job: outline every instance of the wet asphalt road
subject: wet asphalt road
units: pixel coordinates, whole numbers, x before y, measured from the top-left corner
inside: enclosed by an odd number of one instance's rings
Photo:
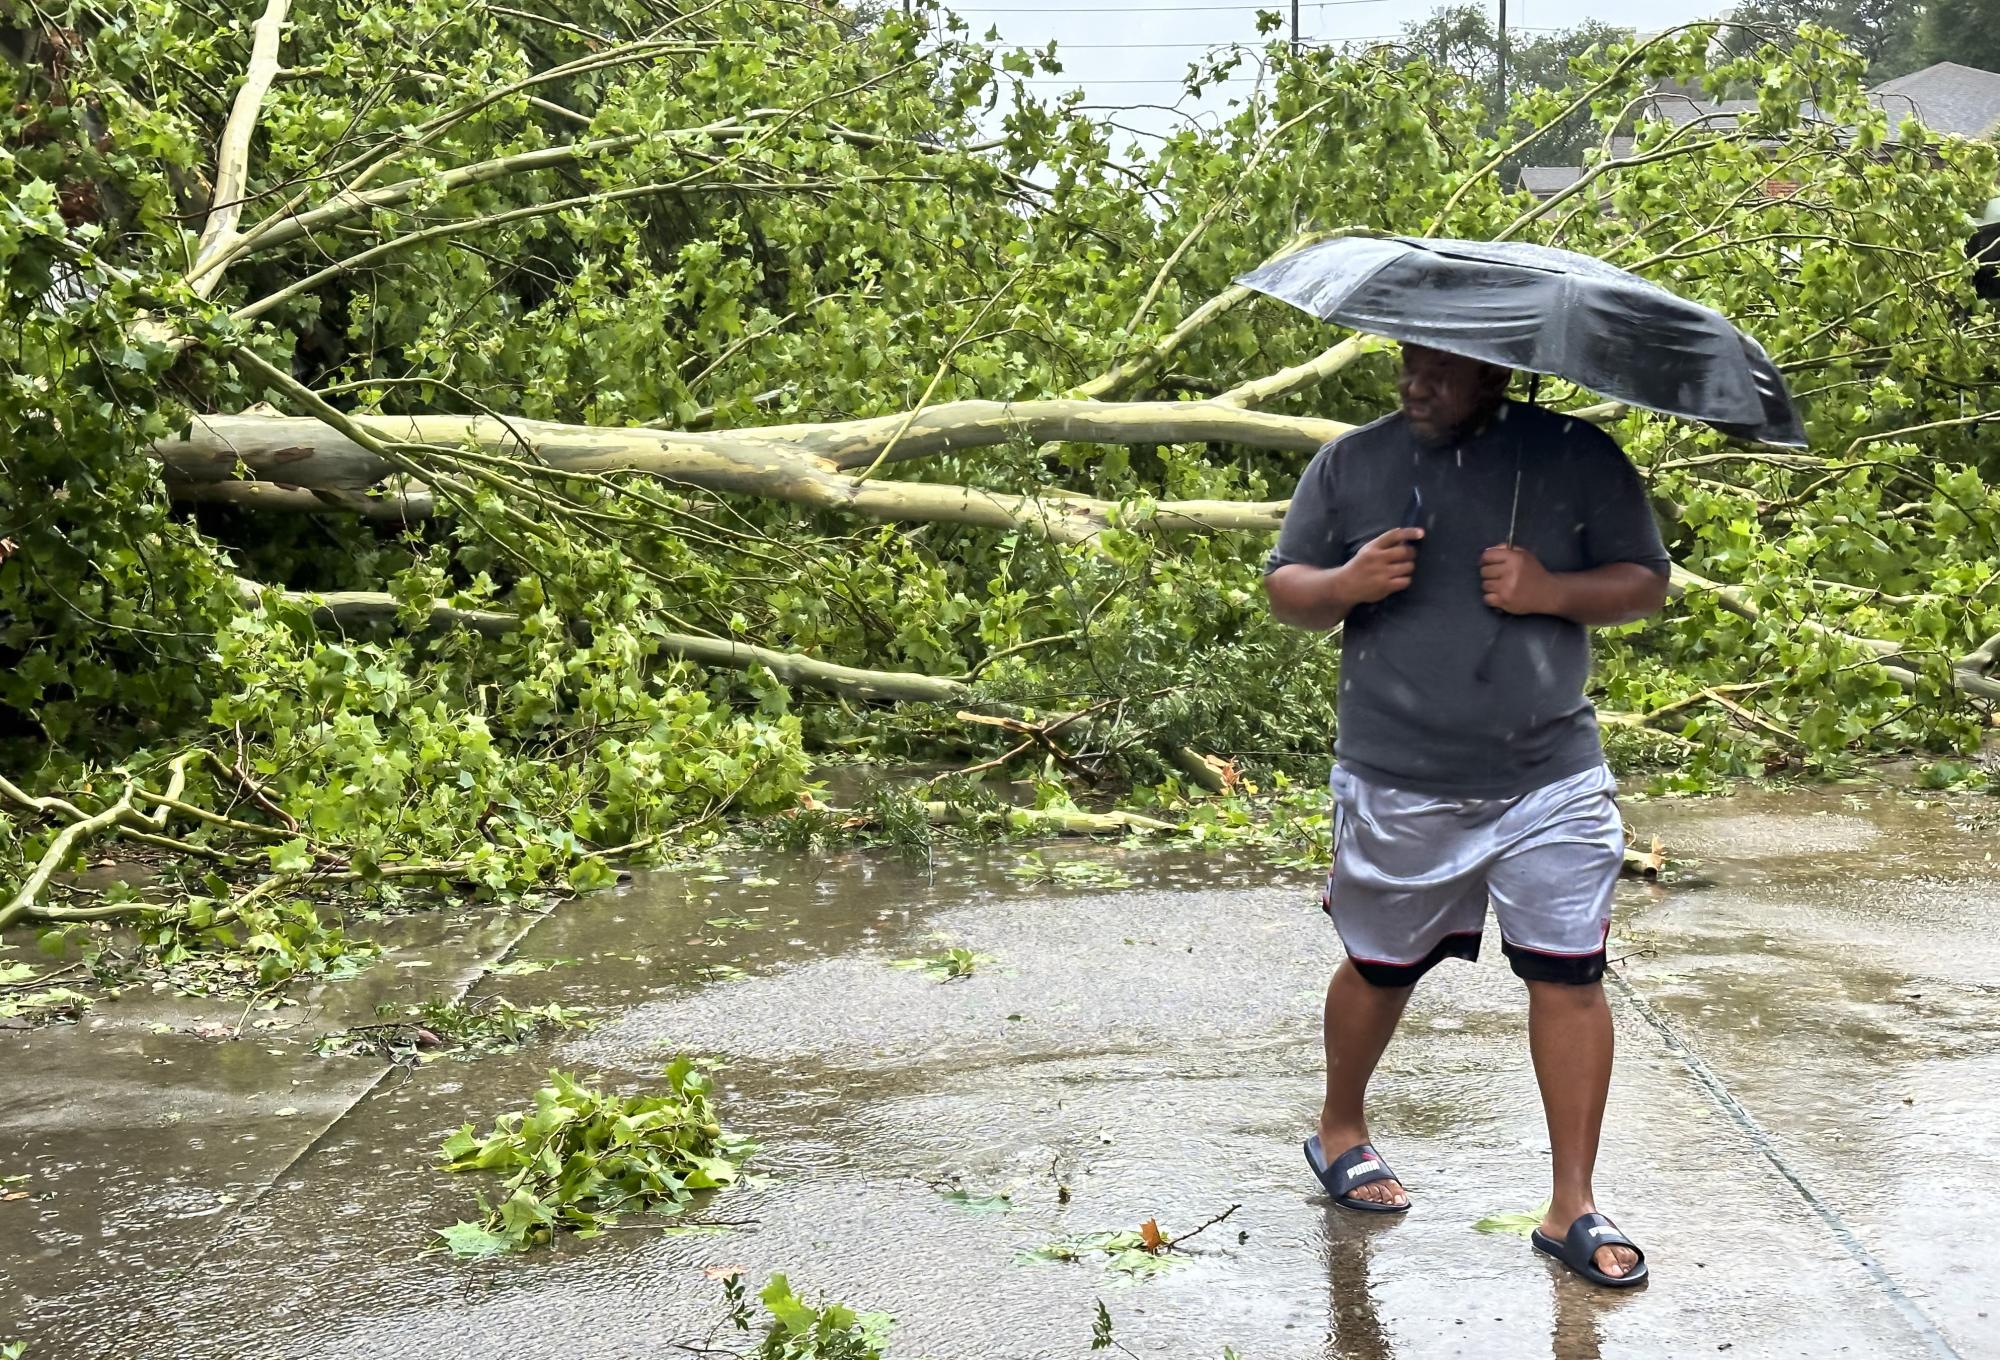
[[[657,874],[534,921],[439,915],[408,924],[390,960],[239,1040],[189,1032],[238,1020],[236,1007],[128,993],[71,1028],[0,1034],[0,1175],[31,1173],[24,1198],[0,1200],[0,1337],[28,1340],[30,1360],[685,1355],[721,1318],[714,1268],[729,1265],[897,1316],[894,1356],[1084,1357],[1100,1299],[1119,1343],[1139,1355],[1284,1360],[1300,1357],[2000,1357],[2000,880],[1989,832],[1895,794],[1831,790],[1628,808],[1633,823],[1694,863],[1682,883],[1626,886],[1613,933],[1620,1057],[1599,1184],[1603,1205],[1648,1251],[1655,1279],[1644,1291],[1608,1296],[1563,1277],[1517,1237],[1472,1229],[1481,1217],[1532,1209],[1546,1193],[1547,1148],[1526,1047],[1524,997],[1499,958],[1440,968],[1420,990],[1377,1084],[1376,1135],[1418,1202],[1405,1219],[1360,1219],[1325,1208],[1298,1152],[1318,1095],[1318,997],[1339,952],[1306,880],[1249,862],[1069,846],[1043,854],[1116,863],[1135,887],[1055,889],[1006,876],[1014,850],[922,871],[863,855],[746,867],[725,881]],[[457,1126],[522,1106],[550,1065],[635,1084],[677,1051],[719,1056],[724,1120],[760,1140],[759,1177],[701,1208],[718,1232],[668,1236],[649,1224],[505,1262],[461,1263],[424,1250],[427,1230],[470,1214],[476,1184],[434,1169],[435,1144]],[[521,1002],[597,1006],[601,1027],[527,1052],[389,1074],[365,1060],[313,1058],[311,1039],[388,1001],[449,994],[470,983]],[[1019,1252],[1069,1235],[1157,1223],[1179,1235],[1236,1206],[1171,1268],[1137,1283],[1093,1263],[1017,1262]],[[945,984],[889,964],[954,944],[993,956],[971,979]],[[500,957],[565,961],[543,973],[479,980]],[[977,1212],[945,1195],[1008,1195],[1006,1211]]]

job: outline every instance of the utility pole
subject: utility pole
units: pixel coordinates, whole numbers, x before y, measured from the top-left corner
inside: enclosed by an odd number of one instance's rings
[[[1300,54],[1299,20],[1300,0],[1291,0],[1291,55],[1296,60]]]
[[[1507,20],[1507,0],[1498,0],[1497,39],[1498,89],[1498,107],[1495,111],[1496,124],[1505,122],[1508,99],[1509,42]]]

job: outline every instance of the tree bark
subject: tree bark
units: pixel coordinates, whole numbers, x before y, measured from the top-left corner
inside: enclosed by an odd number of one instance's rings
[[[451,448],[468,443],[556,474],[638,473],[705,490],[760,496],[882,521],[951,523],[1026,530],[1063,542],[1085,542],[1118,522],[1118,504],[1065,491],[997,492],[943,483],[866,480],[846,471],[866,467],[896,439],[892,462],[1022,440],[1132,444],[1222,441],[1307,454],[1351,428],[1341,422],[1274,415],[1212,401],[1111,403],[1053,400],[1017,403],[957,401],[922,412],[896,440],[903,416],[830,423],[771,426],[716,433],[591,427],[468,415],[351,417],[354,426],[387,444]],[[371,487],[394,470],[390,462],[317,419],[248,415],[199,417],[184,435],[152,446],[174,486],[225,483],[241,475],[290,487],[355,492]],[[1272,531],[1280,523],[1286,503],[1196,500],[1153,502],[1147,521],[1156,531]],[[237,499],[232,495],[202,491],[203,499]]]
[[[253,26],[251,55],[219,143],[212,200],[187,280],[195,293],[204,298],[211,297],[221,282],[227,254],[239,238],[236,230],[247,189],[251,145],[265,96],[279,68],[280,45],[290,0],[269,0],[266,9]]]
[[[865,702],[921,702],[961,705],[973,699],[972,687],[961,681],[909,672],[876,671],[840,665],[793,653],[728,640],[669,632],[656,637],[659,655],[725,669],[743,670],[762,665],[785,683],[823,690]],[[273,596],[282,604],[308,611],[317,624],[336,627],[372,624],[396,619],[402,604],[386,592],[351,591],[320,594],[279,590],[241,579],[237,585],[246,603]],[[465,609],[435,603],[423,624],[433,631],[461,627],[488,637],[498,637],[520,628],[519,618],[507,612]]]

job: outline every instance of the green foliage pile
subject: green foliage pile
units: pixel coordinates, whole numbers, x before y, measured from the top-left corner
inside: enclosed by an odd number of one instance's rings
[[[881,1360],[894,1319],[883,1313],[859,1313],[844,1304],[829,1302],[813,1305],[798,1295],[783,1274],[774,1274],[758,1296],[769,1317],[755,1351],[748,1353],[756,1360]],[[742,1276],[738,1273],[724,1281],[732,1321],[740,1332],[751,1332],[756,1325],[747,1304]]]
[[[1024,1263],[1055,1262],[1070,1263],[1096,1261],[1112,1272],[1135,1279],[1147,1279],[1164,1272],[1186,1259],[1148,1246],[1139,1230],[1119,1230],[1077,1234],[1017,1253],[1017,1261]]]
[[[1204,306],[1303,229],[1349,227],[1552,241],[1631,267],[1743,321],[1783,363],[1805,405],[1815,454],[1788,461],[1636,412],[1610,422],[1646,475],[1678,560],[1737,593],[1693,591],[1664,618],[1605,639],[1599,689],[1681,783],[1778,766],[1815,773],[1876,750],[1968,751],[1985,728],[1987,702],[1954,685],[1953,664],[2000,627],[2000,502],[1989,488],[1996,318],[1973,295],[1963,250],[1966,209],[1993,196],[1992,148],[1894,128],[1862,95],[1863,60],[1824,34],[1710,66],[1707,30],[1571,53],[1571,92],[1527,88],[1496,118],[1468,76],[1407,53],[1270,52],[1273,80],[1217,125],[1189,125],[1142,155],[1075,95],[1034,94],[1058,58],[993,49],[939,8],[881,15],[726,0],[666,20],[637,0],[587,0],[545,12],[391,0],[296,8],[256,127],[236,251],[223,272],[190,281],[223,129],[265,3],[13,6],[0,118],[0,402],[0,805],[0,880],[22,883],[52,850],[71,869],[90,840],[57,835],[130,799],[108,830],[162,874],[145,899],[102,900],[57,878],[0,911],[66,930],[144,908],[147,946],[178,959],[270,941],[245,984],[313,970],[338,897],[390,904],[443,883],[486,897],[600,885],[611,863],[709,834],[730,818],[796,809],[814,759],[988,756],[1006,736],[956,722],[957,703],[890,706],[791,688],[760,667],[705,669],[658,653],[669,632],[742,642],[851,666],[954,678],[989,712],[1094,712],[1059,761],[1038,747],[1015,761],[1059,792],[1178,807],[1189,787],[1176,748],[1227,758],[1267,786],[1324,760],[1338,679],[1330,645],[1273,624],[1260,596],[1261,535],[1179,533],[1153,519],[1161,500],[1272,500],[1288,493],[1304,454],[1193,438],[952,446],[869,474],[998,494],[1088,495],[1116,504],[1119,527],[1076,545],[1035,530],[858,521],[837,496],[814,504],[702,491],[617,461],[574,476],[473,449],[397,445],[386,465],[437,510],[402,521],[352,491],[279,507],[163,476],[155,451],[207,416],[276,409],[326,418],[486,412],[604,430],[769,431],[731,446],[749,463],[796,426],[981,400],[1090,396],[1182,404],[1311,359],[1338,336],[1271,303]],[[1622,127],[1633,98],[1668,78],[1758,94],[1736,128],[1642,126],[1635,163],[1604,166],[1571,198],[1534,205],[1500,171],[1584,113],[1599,133]],[[1280,415],[1367,420],[1393,404],[1392,359],[1379,352],[1246,403]],[[297,592],[382,591],[386,608],[342,625]],[[509,630],[433,626],[452,609],[509,615]],[[377,205],[336,219],[310,216],[358,184]],[[912,842],[925,807],[885,802]],[[1232,63],[1194,69],[1198,91]]]
[[[558,1231],[593,1237],[632,1212],[675,1214],[690,1204],[697,1192],[731,1185],[751,1145],[722,1131],[710,1101],[711,1082],[688,1059],[678,1059],[663,1072],[663,1092],[622,1097],[597,1091],[562,1073],[551,1073],[549,1084],[537,1091],[531,1111],[502,1116],[484,1137],[467,1124],[444,1142],[440,1151],[448,1170],[498,1172],[505,1177],[497,1193],[480,1196],[481,1217],[438,1231],[454,1255],[485,1256],[548,1244]]]
[[[589,1028],[593,1022],[583,1009],[550,1003],[537,1007],[520,1007],[494,995],[467,1001],[432,1000],[401,1007],[386,1002],[376,1008],[377,1022],[328,1033],[317,1039],[313,1050],[323,1056],[370,1056],[403,1063],[421,1063],[452,1051],[470,1057],[515,1051],[546,1033]]]

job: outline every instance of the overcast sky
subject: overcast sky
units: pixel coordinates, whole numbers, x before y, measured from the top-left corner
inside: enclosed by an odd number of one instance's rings
[[[1036,92],[1050,96],[1080,85],[1091,104],[1131,108],[1118,122],[1158,133],[1176,122],[1174,112],[1137,106],[1179,102],[1178,81],[1211,44],[1261,43],[1255,28],[1255,3],[1205,4],[1171,0],[1085,0],[1070,6],[1055,0],[993,0],[990,5],[952,3],[978,36],[995,27],[1005,42],[1037,46],[1056,39],[1065,73],[1060,78],[1037,78]],[[1725,0],[1509,0],[1509,29],[1529,30],[1566,27],[1590,18],[1647,31],[1718,14],[1730,7]],[[1436,6],[1414,0],[1328,0],[1317,4],[1301,2],[1299,35],[1306,40],[1360,39],[1398,35],[1405,24],[1427,17]],[[1186,109],[1213,117],[1229,97],[1222,92]],[[1254,64],[1248,64],[1231,83],[1244,91],[1255,79]],[[1288,0],[1273,0],[1266,6],[1288,16]]]

